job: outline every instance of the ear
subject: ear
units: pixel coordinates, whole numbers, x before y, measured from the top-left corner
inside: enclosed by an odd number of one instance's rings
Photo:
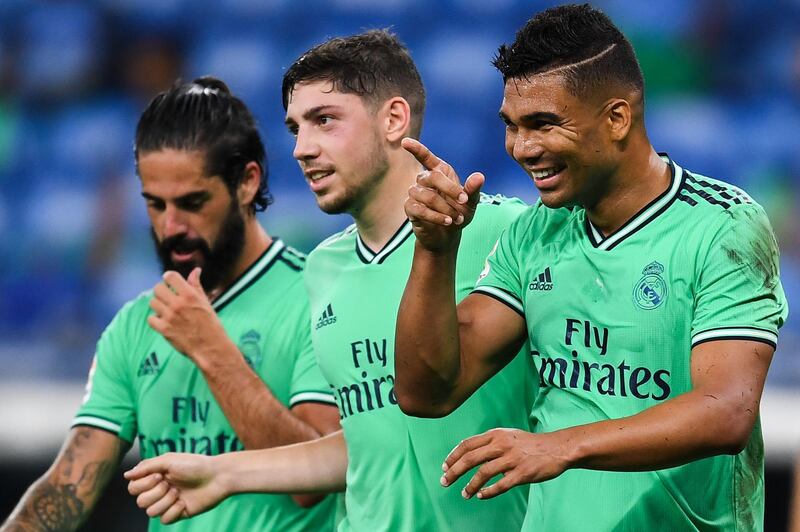
[[[627,100],[621,99],[612,99],[607,102],[605,106],[605,113],[611,140],[618,142],[623,140],[627,137],[632,125],[632,112],[631,105]]]
[[[408,135],[411,125],[411,111],[408,103],[403,97],[394,97],[384,102],[384,116],[385,132],[387,140],[391,143],[398,142]]]
[[[256,161],[251,161],[244,167],[244,175],[241,182],[238,187],[237,192],[237,197],[238,201],[241,206],[249,206],[253,202],[261,182],[261,167]]]

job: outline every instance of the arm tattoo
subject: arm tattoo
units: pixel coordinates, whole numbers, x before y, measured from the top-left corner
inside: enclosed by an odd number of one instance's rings
[[[86,518],[116,468],[124,450],[121,440],[107,456],[95,456],[101,460],[86,461],[86,449],[91,447],[92,429],[79,428],[50,475],[41,479],[23,500],[20,505],[19,513],[7,522],[9,532],[14,531],[31,530],[53,532],[77,529]]]

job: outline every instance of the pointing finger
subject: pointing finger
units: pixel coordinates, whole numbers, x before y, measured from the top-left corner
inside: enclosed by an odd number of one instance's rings
[[[407,137],[402,140],[401,145],[410,153],[428,170],[437,170],[441,172],[451,179],[458,181],[458,176],[450,165],[431,152],[425,145],[415,139]]]

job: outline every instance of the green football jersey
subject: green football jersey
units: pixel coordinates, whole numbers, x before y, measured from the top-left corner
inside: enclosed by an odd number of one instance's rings
[[[671,186],[615,232],[605,237],[591,224],[582,208],[549,209],[539,202],[522,215],[499,240],[474,290],[502,301],[525,318],[540,385],[532,414],[535,432],[547,432],[598,421],[629,416],[691,390],[690,361],[692,347],[704,342],[725,339],[744,339],[776,345],[777,331],[787,317],[787,305],[778,274],[778,247],[763,209],[738,188],[682,169],[666,158],[672,170]],[[572,470],[541,484],[541,499],[531,502],[525,529],[617,531],[662,530],[760,530],[763,526],[763,447],[760,426],[757,422],[746,447],[740,454],[716,456],[669,469],[636,473]]]
[[[138,437],[142,459],[173,451],[213,455],[244,449],[196,365],[172,347],[168,341],[146,324],[152,292],[146,292],[123,307],[100,338],[82,406],[72,425],[86,425],[112,432],[129,443]],[[275,239],[265,253],[222,294],[212,304],[231,339],[237,344],[247,362],[266,384],[278,400],[288,408],[303,402],[311,401],[334,404],[330,391],[317,366],[310,340],[308,301],[302,279],[305,257]],[[298,507],[288,495],[243,494],[231,497],[209,512],[171,526],[169,530],[238,530],[319,531],[334,529],[335,496],[330,496],[309,510]],[[150,519],[150,531],[164,528],[157,519]]]
[[[488,501],[464,500],[460,493],[467,479],[445,490],[439,483],[445,456],[463,439],[496,427],[511,427],[529,430],[529,409],[536,387],[532,364],[527,356],[518,356],[452,414],[442,419],[422,419],[405,416],[398,407],[394,391],[394,348],[397,311],[411,267],[415,238],[408,220],[380,251],[369,250],[353,226],[323,242],[309,255],[306,279],[311,306],[313,348],[339,407],[349,458],[345,499],[346,515],[339,530],[376,531],[518,530],[524,517],[528,487],[521,487],[500,498]],[[469,293],[492,244],[525,207],[520,201],[487,195],[478,207],[474,221],[464,232],[458,257],[456,294],[459,301]]]

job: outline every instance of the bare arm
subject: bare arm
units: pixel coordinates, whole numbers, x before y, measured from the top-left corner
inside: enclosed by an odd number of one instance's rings
[[[41,531],[61,531],[76,530],[88,517],[129,445],[118,437],[103,430],[87,427],[77,427],[72,430],[50,469],[28,489],[0,530],[4,532]]]
[[[546,481],[572,468],[624,471],[652,470],[671,467],[714,455],[738,453],[746,446],[758,414],[764,382],[774,349],[763,343],[738,340],[722,340],[698,345],[691,351],[692,390],[627,418],[607,420],[543,434],[533,434],[515,430],[497,429],[463,441],[446,459],[442,483],[447,486],[475,466],[482,464],[465,489],[465,496],[493,497],[518,484]],[[503,479],[484,489],[484,484],[497,473],[504,473]]]
[[[318,493],[344,490],[347,465],[347,450],[342,432],[339,431],[316,440],[278,448],[230,453],[214,456],[170,453],[142,462],[124,475],[129,481],[129,492],[137,498],[137,503],[151,517],[160,516],[165,524],[207,511],[229,496],[238,493],[260,492],[267,493]]]
[[[401,409],[408,414],[423,417],[439,417],[449,414],[469,397],[474,391],[507,363],[518,351],[526,337],[525,322],[518,314],[491,298],[477,294],[469,295],[457,308],[455,301],[455,274],[457,254],[461,231],[473,218],[484,176],[473,173],[462,187],[453,169],[418,142],[405,139],[403,145],[428,170],[418,176],[416,185],[409,190],[406,212],[412,222],[417,239],[411,271],[398,312],[395,351],[395,392]]]
[[[268,387],[248,365],[237,347],[228,336],[205,295],[199,282],[200,269],[195,269],[186,281],[176,271],[164,273],[164,282],[155,287],[151,306],[156,313],[147,319],[151,327],[165,337],[175,348],[193,361],[202,372],[213,394],[238,437],[247,449],[269,448],[313,439],[339,427],[331,427],[331,419],[339,420],[336,407],[320,405],[316,411],[320,417],[318,422],[315,416],[300,417],[293,414],[276,398]]]

